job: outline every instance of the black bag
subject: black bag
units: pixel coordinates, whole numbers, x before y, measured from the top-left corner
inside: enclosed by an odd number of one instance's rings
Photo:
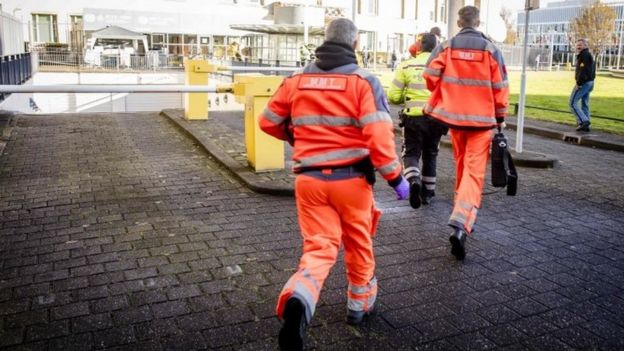
[[[518,176],[510,152],[509,152],[507,139],[499,128],[499,132],[495,134],[492,141],[491,152],[491,182],[494,187],[507,187],[507,195],[512,196],[516,195],[517,191],[517,182]]]

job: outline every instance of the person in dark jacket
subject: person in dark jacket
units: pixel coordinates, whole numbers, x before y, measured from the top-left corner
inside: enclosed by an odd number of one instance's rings
[[[577,53],[575,75],[576,84],[572,92],[569,100],[569,104],[576,118],[578,124],[576,131],[590,132],[590,126],[589,96],[594,87],[595,71],[595,64],[594,59],[588,48],[588,43],[586,39],[579,39],[576,43],[576,47]],[[581,107],[579,107],[579,100],[581,103]]]

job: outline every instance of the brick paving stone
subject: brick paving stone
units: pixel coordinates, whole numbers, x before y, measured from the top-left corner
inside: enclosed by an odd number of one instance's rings
[[[92,335],[88,333],[78,334],[75,330],[72,335],[51,340],[50,339],[49,348],[51,350],[57,350],[61,351],[70,350],[89,350],[94,347]]]
[[[296,267],[301,243],[293,198],[257,194],[246,188],[165,119],[153,113],[37,116],[21,116],[0,159],[0,348],[21,349],[233,349],[275,350],[279,323],[273,314],[276,296]],[[345,284],[343,256],[328,278],[307,337],[309,349],[407,349],[438,350],[499,348],[505,350],[587,348],[614,350],[623,348],[624,308],[624,223],[621,219],[624,201],[622,153],[591,149],[525,134],[526,149],[556,155],[562,163],[552,170],[520,168],[520,190],[516,197],[507,197],[487,184],[474,237],[469,239],[467,260],[459,264],[449,254],[447,220],[453,193],[454,171],[450,149],[442,147],[438,161],[438,194],[433,204],[415,211],[405,202],[398,202],[382,180],[375,185],[376,204],[385,212],[375,239],[380,292],[378,312],[357,329],[344,325]],[[241,116],[231,112],[214,112],[208,122],[191,123],[244,165]],[[294,175],[284,171],[261,174],[264,184],[291,184]],[[513,143],[515,133],[506,133]]]
[[[562,342],[553,336],[551,335],[545,335],[523,342],[523,345],[529,350],[574,350],[574,348]]]
[[[101,331],[93,332],[93,336],[94,344],[95,348],[106,348],[114,346],[128,344],[136,341],[135,330],[130,326],[117,327]]]

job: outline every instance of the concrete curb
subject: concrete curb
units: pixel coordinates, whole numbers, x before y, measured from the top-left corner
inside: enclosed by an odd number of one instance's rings
[[[243,167],[239,162],[235,160],[222,150],[205,136],[193,132],[192,122],[174,115],[169,111],[164,110],[160,114],[165,117],[176,127],[196,142],[216,161],[247,187],[255,192],[265,194],[269,194],[281,196],[294,196],[294,188],[276,184],[272,184],[260,181],[255,172],[248,167]]]
[[[565,141],[569,140],[579,145],[607,150],[624,152],[624,141],[606,140],[605,138],[595,134],[586,134],[574,132],[566,132],[549,128],[526,125],[524,127],[524,132],[550,138]],[[513,130],[517,130],[517,124],[512,122],[506,122],[507,128]]]
[[[18,116],[14,112],[10,111],[0,111],[0,155],[2,155],[8,141],[9,141],[11,133],[13,129],[17,123]]]

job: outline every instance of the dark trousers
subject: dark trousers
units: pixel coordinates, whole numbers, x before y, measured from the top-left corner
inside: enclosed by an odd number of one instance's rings
[[[411,117],[403,116],[403,130],[404,140],[402,154],[404,169],[404,175],[408,181],[421,181],[423,185],[423,191],[428,191],[434,195],[436,180],[436,168],[437,158],[441,136],[449,130],[446,127],[434,119],[427,116]],[[419,165],[421,155],[423,160],[422,173]]]

